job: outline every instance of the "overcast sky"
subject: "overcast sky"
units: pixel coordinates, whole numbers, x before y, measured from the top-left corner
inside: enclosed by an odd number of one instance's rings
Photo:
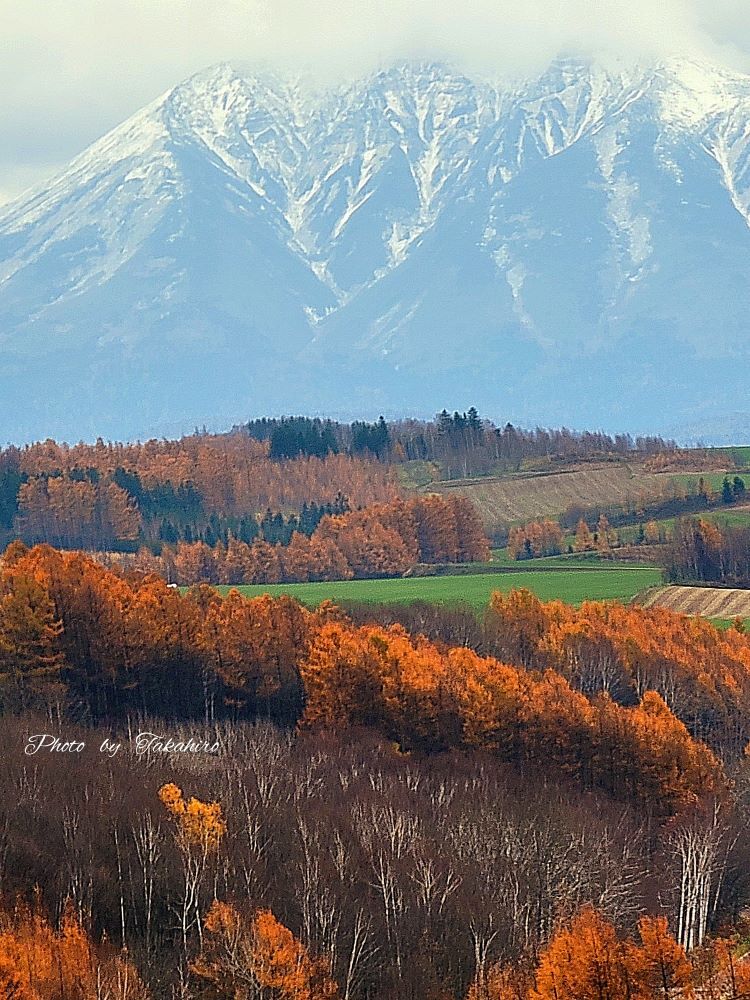
[[[750,71],[750,0],[425,0],[55,0],[0,0],[0,204],[56,171],[84,147],[172,85],[205,66],[223,60],[311,71],[324,76],[351,76],[398,57],[446,58],[469,70],[503,73],[540,69],[559,52],[632,59],[685,54],[702,56],[730,67]]]

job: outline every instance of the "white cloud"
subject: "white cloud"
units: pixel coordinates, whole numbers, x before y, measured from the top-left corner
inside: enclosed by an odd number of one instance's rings
[[[0,194],[16,193],[23,184],[42,177],[149,100],[194,71],[221,60],[277,66],[284,71],[311,71],[325,77],[362,73],[383,62],[406,57],[448,58],[471,70],[500,73],[538,70],[561,52],[650,59],[676,54],[700,55],[741,68],[749,66],[750,36],[743,0],[527,0],[200,0],[0,0]]]

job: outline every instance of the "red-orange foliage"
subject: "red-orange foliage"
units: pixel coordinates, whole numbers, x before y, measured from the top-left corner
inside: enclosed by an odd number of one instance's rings
[[[193,797],[188,800],[184,799],[181,789],[172,782],[161,787],[159,791],[159,798],[176,824],[176,837],[182,849],[188,850],[192,847],[197,847],[208,854],[214,853],[218,848],[226,831],[226,826],[219,803],[205,803]]]
[[[489,558],[489,547],[472,504],[463,497],[421,496],[402,502],[392,468],[376,459],[330,453],[324,457],[305,456],[279,461],[270,459],[268,443],[239,432],[223,435],[198,435],[175,441],[149,441],[144,444],[59,445],[51,440],[17,452],[16,462],[24,479],[20,487],[15,531],[28,542],[99,551],[129,551],[139,537],[160,549],[163,540],[177,541],[176,552],[166,548],[159,561],[144,554],[138,559],[181,583],[212,582],[251,583],[400,575],[416,562],[474,561]],[[271,509],[281,518],[300,514],[304,506],[351,512],[324,519],[314,540],[298,537],[291,552],[258,538],[249,546],[232,538],[232,533],[250,541],[252,522]],[[219,537],[225,543],[211,548],[196,539],[213,542]],[[316,521],[304,522],[308,533]]]
[[[528,1000],[530,991],[533,985],[531,973],[522,965],[517,966],[496,964],[490,967],[486,973],[479,972],[468,993],[466,1000]]]
[[[563,549],[563,531],[557,522],[549,520],[531,522],[521,526],[516,526],[510,529],[508,540],[508,550],[511,557],[516,560],[520,559],[559,554]]]
[[[723,790],[723,772],[717,760],[674,714],[665,700],[680,681],[679,711],[693,712],[698,719],[721,718],[716,702],[736,725],[726,727],[743,751],[740,708],[749,704],[750,639],[734,630],[722,634],[710,626],[663,611],[590,603],[577,610],[555,601],[545,605],[526,592],[494,596],[488,614],[487,641],[499,655],[486,658],[464,647],[449,648],[408,634],[401,628],[355,627],[341,616],[307,611],[288,598],[247,600],[234,591],[224,598],[210,587],[196,587],[184,596],[156,576],[118,575],[79,553],[62,553],[42,545],[29,551],[15,545],[0,573],[0,601],[8,601],[8,616],[0,625],[0,663],[26,675],[52,668],[94,714],[135,704],[174,711],[175,702],[202,708],[207,689],[217,693],[225,705],[294,721],[306,702],[306,723],[335,726],[370,725],[403,744],[426,748],[477,747],[511,761],[553,767],[585,784],[640,802],[658,814],[673,814]],[[614,700],[616,684],[592,683],[599,674],[611,679],[619,670],[632,687],[629,708]]]
[[[671,934],[665,917],[643,916],[638,923],[640,945],[630,944],[626,952],[626,961],[634,1000],[650,1000],[656,998],[667,1000],[675,995],[687,998],[690,994],[694,976],[693,968],[684,951]]]
[[[34,477],[68,475],[75,469],[94,469],[102,479],[112,476],[118,468],[138,475],[145,489],[170,483],[174,488],[193,484],[203,499],[206,512],[233,516],[261,512],[270,507],[275,510],[297,510],[304,501],[333,502],[338,492],[344,492],[353,508],[391,499],[397,493],[392,470],[377,460],[332,453],[323,458],[305,456],[284,461],[271,461],[268,456],[268,445],[240,432],[226,435],[197,435],[175,440],[154,440],[133,444],[105,443],[99,439],[95,445],[79,444],[74,446],[48,441],[29,446],[20,452],[21,470],[35,482],[42,482]]]
[[[199,648],[205,653],[207,661],[240,705],[248,699],[259,703],[284,690],[294,690],[301,687],[296,663],[299,655],[305,648],[313,616],[292,599],[283,596],[275,600],[265,595],[248,601],[236,591],[231,591],[223,601],[216,596],[206,608],[198,637]]]
[[[616,697],[641,698],[649,690],[657,691],[669,707],[685,723],[692,734],[700,736],[733,753],[739,753],[747,739],[747,721],[750,710],[750,643],[747,637],[733,629],[722,632],[703,619],[684,616],[658,608],[645,608],[613,602],[585,602],[577,609],[558,601],[543,603],[528,592],[493,595],[486,617],[486,629],[496,654],[509,661],[554,669],[590,696],[602,692]],[[730,733],[734,733],[737,746],[726,743]]]
[[[9,550],[4,571],[0,576],[0,677],[6,678],[17,688],[23,698],[27,686],[40,678],[57,677],[62,659],[55,646],[61,629],[50,594],[42,582],[15,561],[23,557],[24,548],[17,545]]]
[[[530,995],[530,1000],[629,1000],[628,981],[623,948],[612,925],[591,907],[585,907],[570,924],[560,928],[550,941],[540,958],[536,976],[536,988]]]
[[[593,535],[585,521],[582,518],[578,523],[576,530],[573,549],[577,552],[585,552],[595,550],[596,544]]]
[[[465,498],[435,496],[404,501],[399,499],[339,515],[324,517],[311,538],[296,531],[288,545],[274,545],[257,538],[250,545],[231,537],[226,547],[220,544],[212,547],[203,542],[179,542],[175,549],[165,548],[161,557],[154,557],[145,549],[135,557],[121,557],[119,561],[128,566],[158,572],[177,583],[187,585],[196,583],[253,584],[400,576],[418,562],[486,561],[491,553],[475,509]]]
[[[638,800],[663,813],[675,812],[699,801],[703,796],[722,793],[723,779],[720,763],[703,744],[693,740],[655,692],[648,692],[637,707],[625,708],[607,699],[591,702],[553,670],[536,674],[460,648],[443,650],[424,639],[413,639],[400,626],[355,628],[332,621],[319,628],[301,668],[307,694],[306,723],[334,726],[374,725],[405,744],[429,747],[470,746],[490,750],[508,760],[550,764],[586,783],[606,788],[610,793]]]
[[[116,483],[109,481],[92,482],[72,479],[66,475],[52,478],[33,478],[22,484],[19,491],[18,531],[25,538],[65,547],[100,548],[115,541],[121,542],[136,539],[141,522],[140,514],[134,502]]]
[[[55,930],[41,913],[20,905],[14,913],[0,913],[0,995],[8,1000],[60,1000],[65,997],[74,1000],[99,1000],[103,995],[115,1000],[147,1000],[148,994],[135,969],[122,956],[94,946],[70,907],[66,909],[59,930]]]
[[[693,968],[685,953],[668,931],[666,919],[657,917],[644,917],[638,923],[640,942],[620,940],[613,925],[592,907],[585,907],[571,922],[560,927],[554,935],[541,955],[536,975],[536,988],[529,994],[529,1000],[666,1000],[677,995],[686,999],[692,995]]]
[[[695,977],[699,986],[695,996],[703,1000],[745,1000],[750,994],[750,962],[746,953],[742,955],[738,954],[739,940],[735,937],[719,938],[708,943],[691,955],[695,969]]]
[[[330,975],[330,963],[324,958],[312,958],[306,949],[282,923],[267,909],[258,910],[250,921],[245,920],[235,908],[224,902],[215,901],[205,919],[203,952],[191,969],[202,982],[210,983],[217,996],[223,1000],[247,1000],[271,990],[268,995],[283,1000],[335,1000],[339,995],[338,987]]]

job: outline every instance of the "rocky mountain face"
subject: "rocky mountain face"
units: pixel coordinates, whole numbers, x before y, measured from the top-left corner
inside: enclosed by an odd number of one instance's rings
[[[348,417],[431,412],[473,404],[493,419],[645,431],[716,433],[726,412],[742,427],[750,346],[750,79],[691,61],[616,71],[561,60],[539,78],[502,83],[471,79],[438,65],[402,65],[325,93],[219,65],[174,88],[88,149],[47,185],[0,209],[0,438],[130,436],[223,425],[261,413],[322,412]]]

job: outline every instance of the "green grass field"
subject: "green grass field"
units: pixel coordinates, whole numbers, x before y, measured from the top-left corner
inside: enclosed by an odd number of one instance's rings
[[[722,488],[723,482],[726,474],[721,472],[707,472],[702,473],[679,474],[670,476],[671,479],[680,483],[687,489],[689,493],[695,493],[698,491],[699,481],[702,477],[706,484],[716,493],[720,493]],[[730,482],[736,473],[729,473]]]
[[[465,603],[478,610],[486,606],[493,591],[507,592],[513,589],[528,588],[543,600],[560,599],[575,606],[588,599],[628,601],[642,590],[661,583],[661,571],[655,567],[628,566],[593,570],[535,571],[518,573],[347,581],[322,583],[240,586],[235,589],[248,596],[288,594],[308,606],[315,606],[328,599],[335,602],[406,603],[421,601],[446,604]],[[222,587],[222,593],[232,588]]]
[[[708,519],[719,525],[746,527],[750,525],[750,508],[735,509],[729,507],[724,510],[714,511],[704,515]]]
[[[733,620],[720,618],[709,618],[708,620],[716,627],[722,631],[724,631],[733,626]],[[745,627],[747,631],[750,625],[750,620],[745,620]]]

